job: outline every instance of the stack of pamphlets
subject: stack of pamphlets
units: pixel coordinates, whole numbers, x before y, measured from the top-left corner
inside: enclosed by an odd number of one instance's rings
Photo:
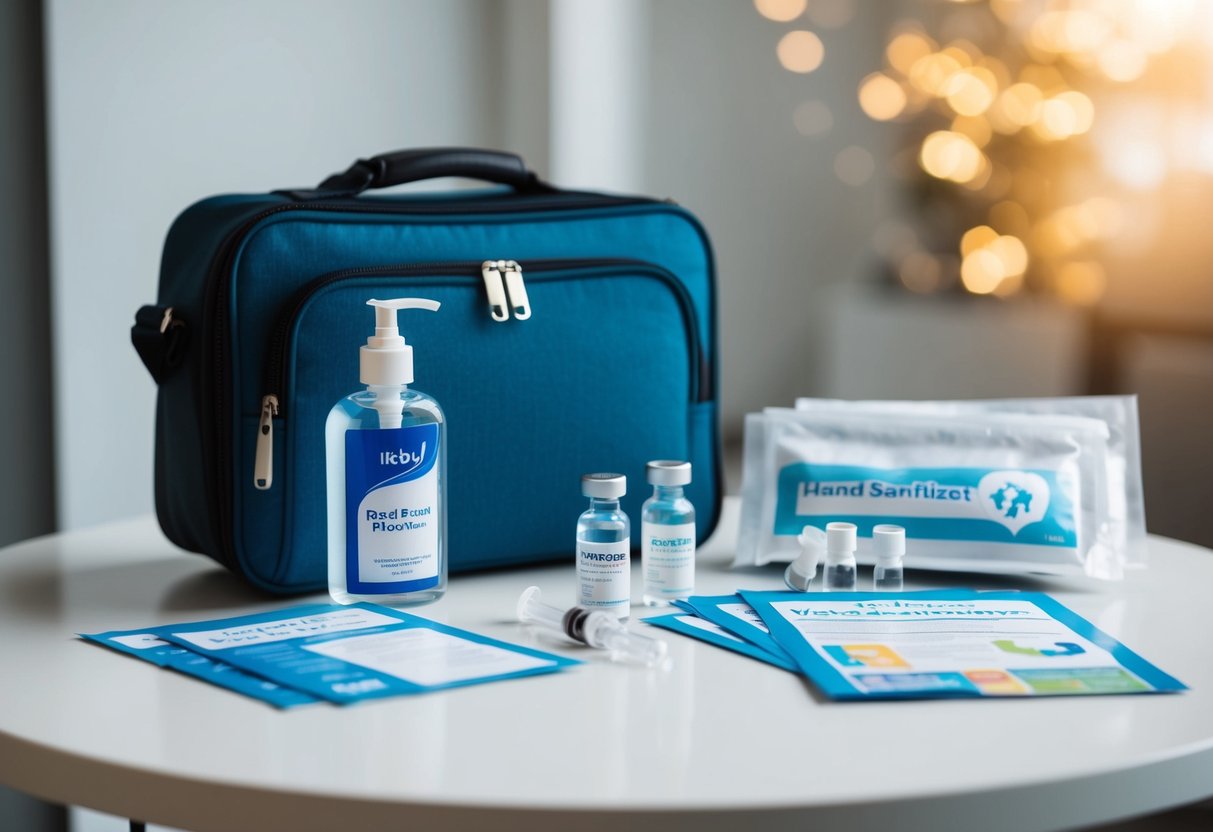
[[[374,604],[362,603],[350,605],[312,604],[252,615],[175,625],[81,635],[85,639],[283,708],[322,701],[345,705],[367,699],[419,693],[557,671],[580,662],[568,658],[518,646]]]
[[[826,697],[843,700],[964,697],[1007,697],[1175,692],[1186,687],[1048,595],[1033,592],[949,590],[890,593],[858,592],[772,592],[743,590],[732,596],[696,596],[677,604],[684,612],[645,619],[648,624],[672,630],[807,677]]]

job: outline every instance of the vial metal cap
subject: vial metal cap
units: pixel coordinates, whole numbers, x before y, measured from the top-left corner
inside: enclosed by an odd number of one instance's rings
[[[581,481],[582,492],[584,496],[602,499],[617,499],[623,497],[626,493],[626,476],[618,473],[590,473],[582,476]]]
[[[900,561],[906,552],[906,544],[905,529],[899,525],[889,524],[879,524],[874,526],[872,535],[875,556],[879,562],[894,563]]]
[[[685,486],[691,482],[691,464],[685,461],[673,460],[656,460],[646,463],[646,478],[649,484],[665,486]]]

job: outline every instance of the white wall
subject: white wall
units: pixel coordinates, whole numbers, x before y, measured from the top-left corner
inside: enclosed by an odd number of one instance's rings
[[[838,30],[826,30],[805,19],[781,25],[760,17],[751,2],[704,3],[693,0],[664,0],[653,4],[651,89],[646,122],[648,188],[659,195],[672,197],[698,214],[712,235],[718,266],[724,427],[727,434],[739,432],[743,413],[821,391],[829,314],[827,286],[870,277],[869,238],[880,221],[891,211],[896,185],[886,170],[896,132],[873,125],[859,109],[856,93],[860,79],[881,65],[884,32],[891,10],[884,3],[855,3],[856,17]],[[779,38],[794,27],[817,30],[826,48],[822,66],[810,75],[798,75],[781,68],[774,51]],[[877,162],[872,178],[858,188],[841,183],[834,170],[836,154],[852,144],[864,147]],[[794,126],[793,113],[805,101],[820,101],[832,113],[833,127],[818,136],[802,136]]]
[[[128,332],[136,307],[155,300],[160,252],[165,232],[176,214],[193,201],[210,194],[312,184],[358,157],[404,146],[497,143],[497,9],[491,0],[432,3],[421,0],[295,0],[195,0],[167,3],[156,0],[47,0],[47,59],[49,103],[57,460],[59,524],[66,529],[152,510],[153,384],[130,346]]]

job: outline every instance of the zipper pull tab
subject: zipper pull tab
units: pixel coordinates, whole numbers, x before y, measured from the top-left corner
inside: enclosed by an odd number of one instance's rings
[[[485,284],[492,320],[500,322],[509,320],[509,311],[501,271],[504,261],[496,261],[486,260],[482,265],[482,276]]]
[[[511,260],[504,263],[503,271],[510,304],[515,320],[525,320],[531,317],[531,312],[528,295],[526,290],[521,266],[515,261]]]
[[[267,490],[271,488],[273,477],[273,417],[279,413],[279,404],[276,396],[271,394],[263,397],[259,422],[255,456],[254,485],[258,490]]]

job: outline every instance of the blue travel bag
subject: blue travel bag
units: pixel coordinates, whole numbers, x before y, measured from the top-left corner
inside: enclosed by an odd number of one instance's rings
[[[359,389],[358,349],[372,332],[366,299],[417,295],[442,302],[438,314],[401,315],[401,331],[415,350],[417,388],[437,398],[448,421],[448,552],[452,571],[572,559],[576,519],[584,507],[578,480],[587,471],[625,472],[636,549],[648,459],[690,459],[694,478],[687,494],[697,508],[697,537],[706,539],[717,522],[722,491],[717,420],[717,361],[713,258],[705,230],[689,212],[669,201],[557,189],[541,180],[515,155],[472,148],[399,151],[363,160],[312,189],[211,197],[188,208],[173,223],[164,246],[157,304],[139,309],[131,339],[159,387],[155,431],[155,500],[158,519],[168,538],[183,548],[208,555],[265,590],[302,593],[327,586],[324,419],[338,399]],[[367,196],[364,191],[448,175],[492,182],[494,189]]]

